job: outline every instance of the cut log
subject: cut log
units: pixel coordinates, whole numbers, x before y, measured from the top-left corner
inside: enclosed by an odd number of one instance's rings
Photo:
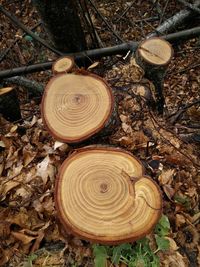
[[[65,56],[60,58],[56,61],[55,62],[52,67],[52,70],[54,74],[68,73],[72,71],[72,70],[75,65],[74,59],[71,57],[69,57]]]
[[[169,64],[172,58],[173,54],[173,50],[171,45],[165,40],[161,38],[155,38],[150,38],[145,40],[139,45],[137,50],[136,53],[136,60],[138,64],[139,65],[144,69],[146,78],[152,81],[155,87],[157,100],[157,108],[159,113],[163,113],[164,102],[163,87],[163,81],[166,71],[167,67]]]
[[[6,87],[0,89],[0,112],[3,116],[6,119],[13,122],[21,119],[21,115],[20,108],[16,92],[14,88],[12,87]]]
[[[53,77],[47,85],[42,100],[42,115],[44,123],[51,134],[59,141],[70,143],[78,143],[104,130],[111,128],[115,124],[114,99],[111,89],[107,83],[101,78],[96,75],[91,74],[85,71],[84,75],[80,74],[60,74]]]
[[[104,244],[116,244],[134,241],[147,235],[152,229],[158,221],[162,212],[162,202],[160,190],[155,182],[150,178],[143,175],[143,167],[140,161],[129,153],[119,148],[90,146],[78,150],[67,158],[62,164],[56,184],[55,195],[56,207],[60,221],[66,232],[76,235],[83,239]]]

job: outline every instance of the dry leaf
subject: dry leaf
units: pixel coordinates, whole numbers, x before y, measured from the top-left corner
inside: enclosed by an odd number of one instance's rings
[[[132,134],[133,132],[133,131],[130,125],[127,124],[123,122],[122,124],[122,128],[125,133],[127,133]]]
[[[121,122],[126,123],[127,123],[128,119],[128,117],[122,114],[118,117],[120,117]]]
[[[19,185],[20,183],[16,181],[12,181],[12,180],[8,182],[2,185],[1,184],[0,193],[1,197],[1,201],[5,199],[8,192]]]
[[[43,161],[38,164],[37,165],[37,171],[36,175],[41,177],[45,186],[46,182],[47,183],[48,174],[47,171],[48,165],[50,161],[50,160],[49,156],[46,156]]]
[[[185,217],[181,214],[176,214],[175,219],[176,223],[176,227],[178,227],[178,228],[185,224],[186,222]]]
[[[93,64],[88,67],[88,70],[92,69],[98,66],[100,62],[94,62]]]
[[[64,143],[57,141],[55,141],[54,146],[54,150],[55,150],[63,145]]]
[[[163,184],[163,189],[165,193],[170,200],[172,200],[173,197],[175,193],[175,190],[170,186],[172,185],[165,184],[164,186]]]
[[[37,121],[37,117],[34,115],[30,124],[31,128]]]
[[[163,267],[167,267],[171,266],[176,267],[188,267],[188,265],[185,258],[178,252],[176,251],[172,252],[174,253],[170,253],[166,255],[168,257],[166,258],[162,261],[160,262],[162,263],[161,266]]]
[[[18,213],[10,215],[7,219],[9,223],[18,225],[19,226],[22,228],[29,228],[31,223],[30,218],[28,214],[26,209],[24,208],[20,208],[20,211],[19,209]]]
[[[24,163],[24,167],[25,167],[30,163],[32,162],[35,157],[37,153],[38,152],[33,151],[29,151],[26,149],[24,149],[23,152]]]
[[[1,163],[0,166],[0,176],[1,176],[4,169],[4,163]]]
[[[169,240],[169,249],[174,250],[178,250],[179,248],[174,240],[175,239],[173,239],[169,237],[166,237],[164,238]]]
[[[158,177],[159,182],[163,185],[167,184],[171,184],[173,179],[173,174],[174,176],[175,171],[174,169],[170,169],[166,171],[162,171],[161,175]]]
[[[124,146],[128,146],[132,144],[133,146],[133,139],[131,137],[127,136],[125,136],[121,137],[118,141],[120,142],[120,145]]]
[[[17,232],[11,231],[11,233],[16,239],[20,240],[23,244],[27,244],[31,242],[32,240],[36,239],[36,237],[32,237],[25,234],[21,232]]]
[[[17,130],[18,126],[16,125],[15,125],[10,129],[10,133],[13,133]]]
[[[5,147],[7,146],[5,144],[1,139],[0,143],[0,147],[6,148]]]

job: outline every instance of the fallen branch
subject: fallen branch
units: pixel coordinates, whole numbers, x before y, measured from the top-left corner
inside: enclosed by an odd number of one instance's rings
[[[194,5],[191,4],[184,0],[179,0],[177,1],[183,4],[188,8],[197,13],[200,14],[200,9]]]
[[[182,108],[169,116],[168,118],[171,124],[175,124],[179,118],[183,115],[183,113],[187,111],[187,109],[191,108],[192,106],[200,104],[200,100],[197,100],[193,102],[183,106]]]
[[[36,40],[44,46],[50,50],[58,55],[63,55],[63,53],[62,53],[54,48],[55,47],[50,46],[46,41],[42,39],[29,29],[22,23],[19,21],[17,17],[10,13],[1,5],[0,6],[0,11],[7,17],[17,26],[20,28],[34,39]]]
[[[76,53],[66,54],[68,56],[74,57],[74,58],[77,62],[81,60],[81,59],[88,58],[94,59],[95,58],[100,58],[104,56],[109,56],[118,54],[122,54],[126,53],[130,50],[134,52],[137,49],[139,42],[132,41],[118,45],[110,47],[90,50],[85,51]],[[14,76],[18,76],[24,74],[32,73],[34,72],[47,70],[52,68],[53,61],[49,61],[51,62],[40,63],[23,67],[8,69],[0,72],[0,79],[6,78]],[[163,38],[171,42],[178,40],[192,38],[197,36],[200,35],[200,27],[196,27],[191,29],[178,32],[162,36],[162,38]]]
[[[198,131],[198,132],[186,134],[180,134],[181,139],[186,142],[191,143],[200,143],[200,131]]]
[[[148,37],[152,37],[154,36],[161,35],[164,33],[170,32],[172,30],[176,28],[180,25],[185,21],[191,17],[194,13],[194,12],[188,9],[184,9],[177,13],[173,16],[169,18],[163,23],[159,26],[157,27],[155,32],[149,34]],[[200,1],[198,0],[196,0],[193,6],[196,7],[200,6]]]
[[[14,84],[27,88],[28,90],[29,91],[35,95],[41,95],[43,91],[44,88],[42,84],[37,82],[33,80],[30,80],[24,77],[20,76],[16,76],[14,77],[9,78],[5,80],[4,79],[5,84]]]

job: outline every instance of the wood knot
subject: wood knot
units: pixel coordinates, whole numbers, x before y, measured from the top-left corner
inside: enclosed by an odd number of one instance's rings
[[[108,188],[107,184],[103,183],[100,185],[100,192],[103,193],[107,192]]]

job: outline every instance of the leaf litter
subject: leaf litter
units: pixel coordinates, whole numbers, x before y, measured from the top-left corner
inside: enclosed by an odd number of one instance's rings
[[[93,63],[89,67],[91,71],[101,75],[111,84],[117,101],[120,124],[112,135],[98,141],[122,147],[139,157],[143,162],[149,175],[158,183],[163,194],[163,210],[165,215],[152,233],[144,240],[138,241],[134,244],[125,244],[113,248],[97,247],[93,250],[91,244],[74,237],[64,231],[57,220],[54,202],[54,184],[59,168],[72,149],[69,145],[54,140],[45,129],[40,116],[38,101],[27,99],[23,89],[19,87],[19,95],[22,99],[21,104],[23,118],[22,122],[12,124],[1,118],[0,156],[0,266],[21,266],[25,267],[38,266],[94,266],[94,257],[93,252],[98,255],[95,259],[100,267],[106,262],[107,266],[118,264],[121,256],[126,256],[139,266],[150,266],[150,262],[165,267],[169,266],[194,267],[200,265],[199,233],[200,229],[199,192],[200,177],[199,168],[199,145],[181,141],[179,133],[184,134],[187,130],[187,124],[192,122],[197,123],[199,119],[199,107],[190,107],[178,123],[173,126],[166,117],[156,116],[150,112],[142,93],[141,84],[153,91],[152,85],[143,78],[144,73],[133,60],[127,65],[127,59],[119,56]],[[196,46],[196,40],[192,39],[176,47],[176,53],[164,82],[166,102],[169,112],[175,112],[177,107],[189,102],[198,97],[199,89],[198,69],[192,69],[184,74],[173,74],[173,70],[177,71],[191,64],[191,59],[198,60],[197,55],[192,48]],[[113,23],[118,20],[118,12],[128,7],[129,2],[117,0],[118,8],[113,9],[112,1],[95,1],[102,13],[109,18],[113,17]],[[23,49],[29,40],[21,38],[22,33],[10,30],[3,20],[3,25],[7,30],[3,40],[3,46],[17,34],[20,36],[19,46],[23,51],[24,58],[28,62],[31,58],[33,52],[38,57],[38,50],[33,45],[31,51]],[[128,29],[126,23],[115,23],[116,28],[125,40],[141,40],[141,30],[133,27]],[[32,27],[34,22],[29,15],[35,13],[27,2],[22,19]],[[31,77],[45,84],[50,77],[43,72]],[[105,43],[112,44],[113,40],[109,32],[101,32],[100,36]],[[124,19],[132,19],[133,13],[135,18],[140,19],[139,12],[130,9]],[[165,13],[170,15],[174,5],[173,1],[170,1]],[[148,15],[149,4],[143,2],[144,16]],[[97,29],[101,29],[100,20],[93,15]],[[144,33],[151,31],[148,25],[144,23],[143,28]],[[13,60],[18,58],[14,50],[10,50]],[[45,52],[45,57],[55,59],[54,55]],[[10,67],[8,60],[3,62],[5,68]],[[7,2],[7,7],[14,13],[13,7]],[[141,4],[135,3],[136,9],[141,10]],[[127,262],[123,259],[120,266],[127,266]],[[20,9],[16,7],[16,14],[20,14]],[[187,51],[187,57],[183,55],[183,51]]]

